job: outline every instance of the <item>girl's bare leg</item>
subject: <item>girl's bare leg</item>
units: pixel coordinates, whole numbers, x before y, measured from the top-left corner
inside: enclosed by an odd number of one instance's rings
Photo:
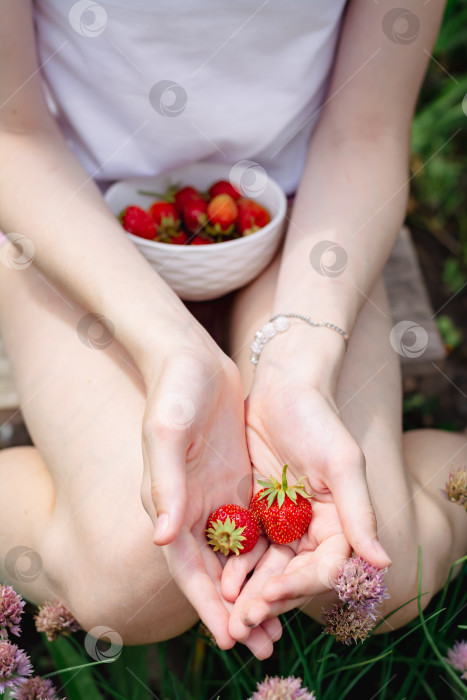
[[[384,604],[384,614],[396,608],[417,594],[417,546],[422,546],[423,590],[431,592],[422,599],[425,606],[433,594],[442,587],[451,564],[467,551],[467,531],[464,510],[446,501],[441,493],[450,469],[467,462],[467,438],[463,435],[434,430],[421,430],[402,434],[401,408],[402,404],[399,357],[388,342],[392,323],[383,282],[379,280],[370,298],[364,305],[353,333],[340,377],[336,399],[342,419],[364,452],[367,463],[367,475],[372,502],[376,512],[380,540],[394,562],[387,575],[391,598]],[[232,355],[239,366],[247,393],[253,377],[249,346],[255,332],[270,316],[279,263],[279,257],[264,274],[238,295],[233,313],[231,344]],[[411,604],[391,618],[390,623],[394,628],[417,615],[416,604]],[[330,601],[330,596],[317,596],[306,609],[311,615],[320,620],[322,605]],[[309,332],[328,332],[321,328]]]
[[[51,287],[34,267],[19,271],[0,267],[0,308],[3,337],[13,366],[23,411],[35,448],[13,448],[0,453],[1,502],[0,507],[0,573],[29,599],[38,603],[56,597],[65,602],[86,629],[105,624],[118,631],[127,643],[145,643],[175,636],[191,626],[198,617],[173,581],[161,552],[152,543],[153,526],[141,504],[140,491],[142,470],[141,429],[145,400],[143,383],[128,355],[115,340],[101,350],[85,344],[78,335],[78,324],[88,312]],[[4,567],[12,569],[12,558],[21,546],[31,547],[41,558],[41,573],[29,584],[20,571],[27,561],[18,561],[17,579],[11,579]]]
[[[42,572],[32,583],[12,581],[25,596],[37,602],[56,596],[64,601],[87,629],[103,624],[117,629],[127,642],[146,643],[178,634],[195,622],[196,614],[173,582],[162,557],[151,541],[152,527],[139,498],[142,467],[140,435],[144,401],[143,383],[128,357],[117,341],[97,350],[80,341],[76,326],[87,313],[78,305],[52,289],[34,269],[12,271],[0,269],[0,297],[2,332],[15,370],[23,411],[36,448],[20,448],[3,451],[0,456],[0,477],[3,485],[0,512],[0,564],[16,546],[29,546],[41,556]],[[430,430],[401,436],[398,358],[386,341],[391,323],[383,290],[380,284],[362,313],[354,333],[342,374],[337,397],[342,416],[367,456],[369,482],[382,540],[395,561],[389,576],[392,597],[385,611],[413,596],[416,586],[416,546],[422,544],[424,556],[424,589],[434,591],[442,585],[450,563],[465,551],[465,513],[438,497],[449,468],[466,461],[465,437]],[[277,263],[238,296],[233,315],[232,342],[234,353],[247,387],[252,377],[247,348],[254,331],[269,317]],[[417,613],[413,609],[390,621],[399,624]],[[318,618],[322,600],[316,599],[308,608]]]

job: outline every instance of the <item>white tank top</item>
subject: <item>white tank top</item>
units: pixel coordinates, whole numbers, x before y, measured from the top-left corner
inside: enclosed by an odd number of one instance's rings
[[[158,174],[187,163],[203,160],[232,163],[245,159],[259,163],[290,194],[296,190],[303,169],[307,145],[325,95],[336,46],[345,0],[107,0],[99,4],[90,0],[34,0],[39,59],[50,102],[73,152],[96,181]]]

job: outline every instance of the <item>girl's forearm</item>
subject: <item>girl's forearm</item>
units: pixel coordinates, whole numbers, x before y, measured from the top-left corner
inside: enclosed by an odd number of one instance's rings
[[[150,266],[127,238],[120,225],[107,207],[96,185],[69,151],[60,133],[53,127],[20,133],[4,132],[0,135],[2,168],[0,178],[0,224],[4,233],[17,232],[29,239],[35,248],[34,261],[50,279],[86,308],[109,319],[117,337],[143,371],[144,358],[150,354],[151,345],[160,350],[169,343],[173,344],[186,338],[186,326],[195,322],[176,295]]]
[[[330,321],[351,334],[359,311],[385,264],[404,218],[408,188],[407,164],[408,158],[408,139],[383,130],[366,134],[349,132],[341,136],[326,127],[318,128],[311,141],[307,163],[295,202],[286,240],[274,303],[274,313],[290,311],[306,315],[317,321]],[[340,336],[326,329],[313,329],[298,322],[293,329],[279,336],[265,348],[264,354],[272,360],[287,363],[287,356],[299,371],[328,384],[336,381],[344,353],[344,344]],[[300,364],[297,352],[306,352],[308,361]]]

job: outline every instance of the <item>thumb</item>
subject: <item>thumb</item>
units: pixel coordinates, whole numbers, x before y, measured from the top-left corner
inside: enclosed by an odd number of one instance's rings
[[[384,568],[391,565],[391,560],[378,539],[376,517],[371,502],[365,475],[364,457],[359,465],[348,465],[338,467],[338,473],[333,473],[333,480],[330,485],[334,500],[344,533],[353,550],[369,563],[378,568]]]
[[[185,442],[180,434],[173,436],[164,435],[159,437],[155,434],[143,440],[143,457],[146,471],[150,476],[150,492],[153,505],[150,515],[155,527],[153,540],[155,544],[161,546],[171,542],[178,536],[184,521],[187,501],[185,463],[186,453]]]

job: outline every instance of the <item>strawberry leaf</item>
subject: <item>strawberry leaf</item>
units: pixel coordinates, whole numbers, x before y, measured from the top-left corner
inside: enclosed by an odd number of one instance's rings
[[[258,480],[258,484],[266,488],[270,488],[271,486],[271,482],[269,481]]]
[[[268,508],[270,508],[275,500],[276,494],[277,493],[273,492],[268,495]]]
[[[304,489],[300,488],[301,489],[296,489],[296,493],[300,494],[302,497],[306,498],[311,499],[313,496],[307,493]]]
[[[277,494],[278,507],[281,508],[284,503],[286,494],[285,493],[283,490],[279,490]]]
[[[287,495],[296,505],[297,500],[296,493],[295,489],[293,487],[287,490]]]

